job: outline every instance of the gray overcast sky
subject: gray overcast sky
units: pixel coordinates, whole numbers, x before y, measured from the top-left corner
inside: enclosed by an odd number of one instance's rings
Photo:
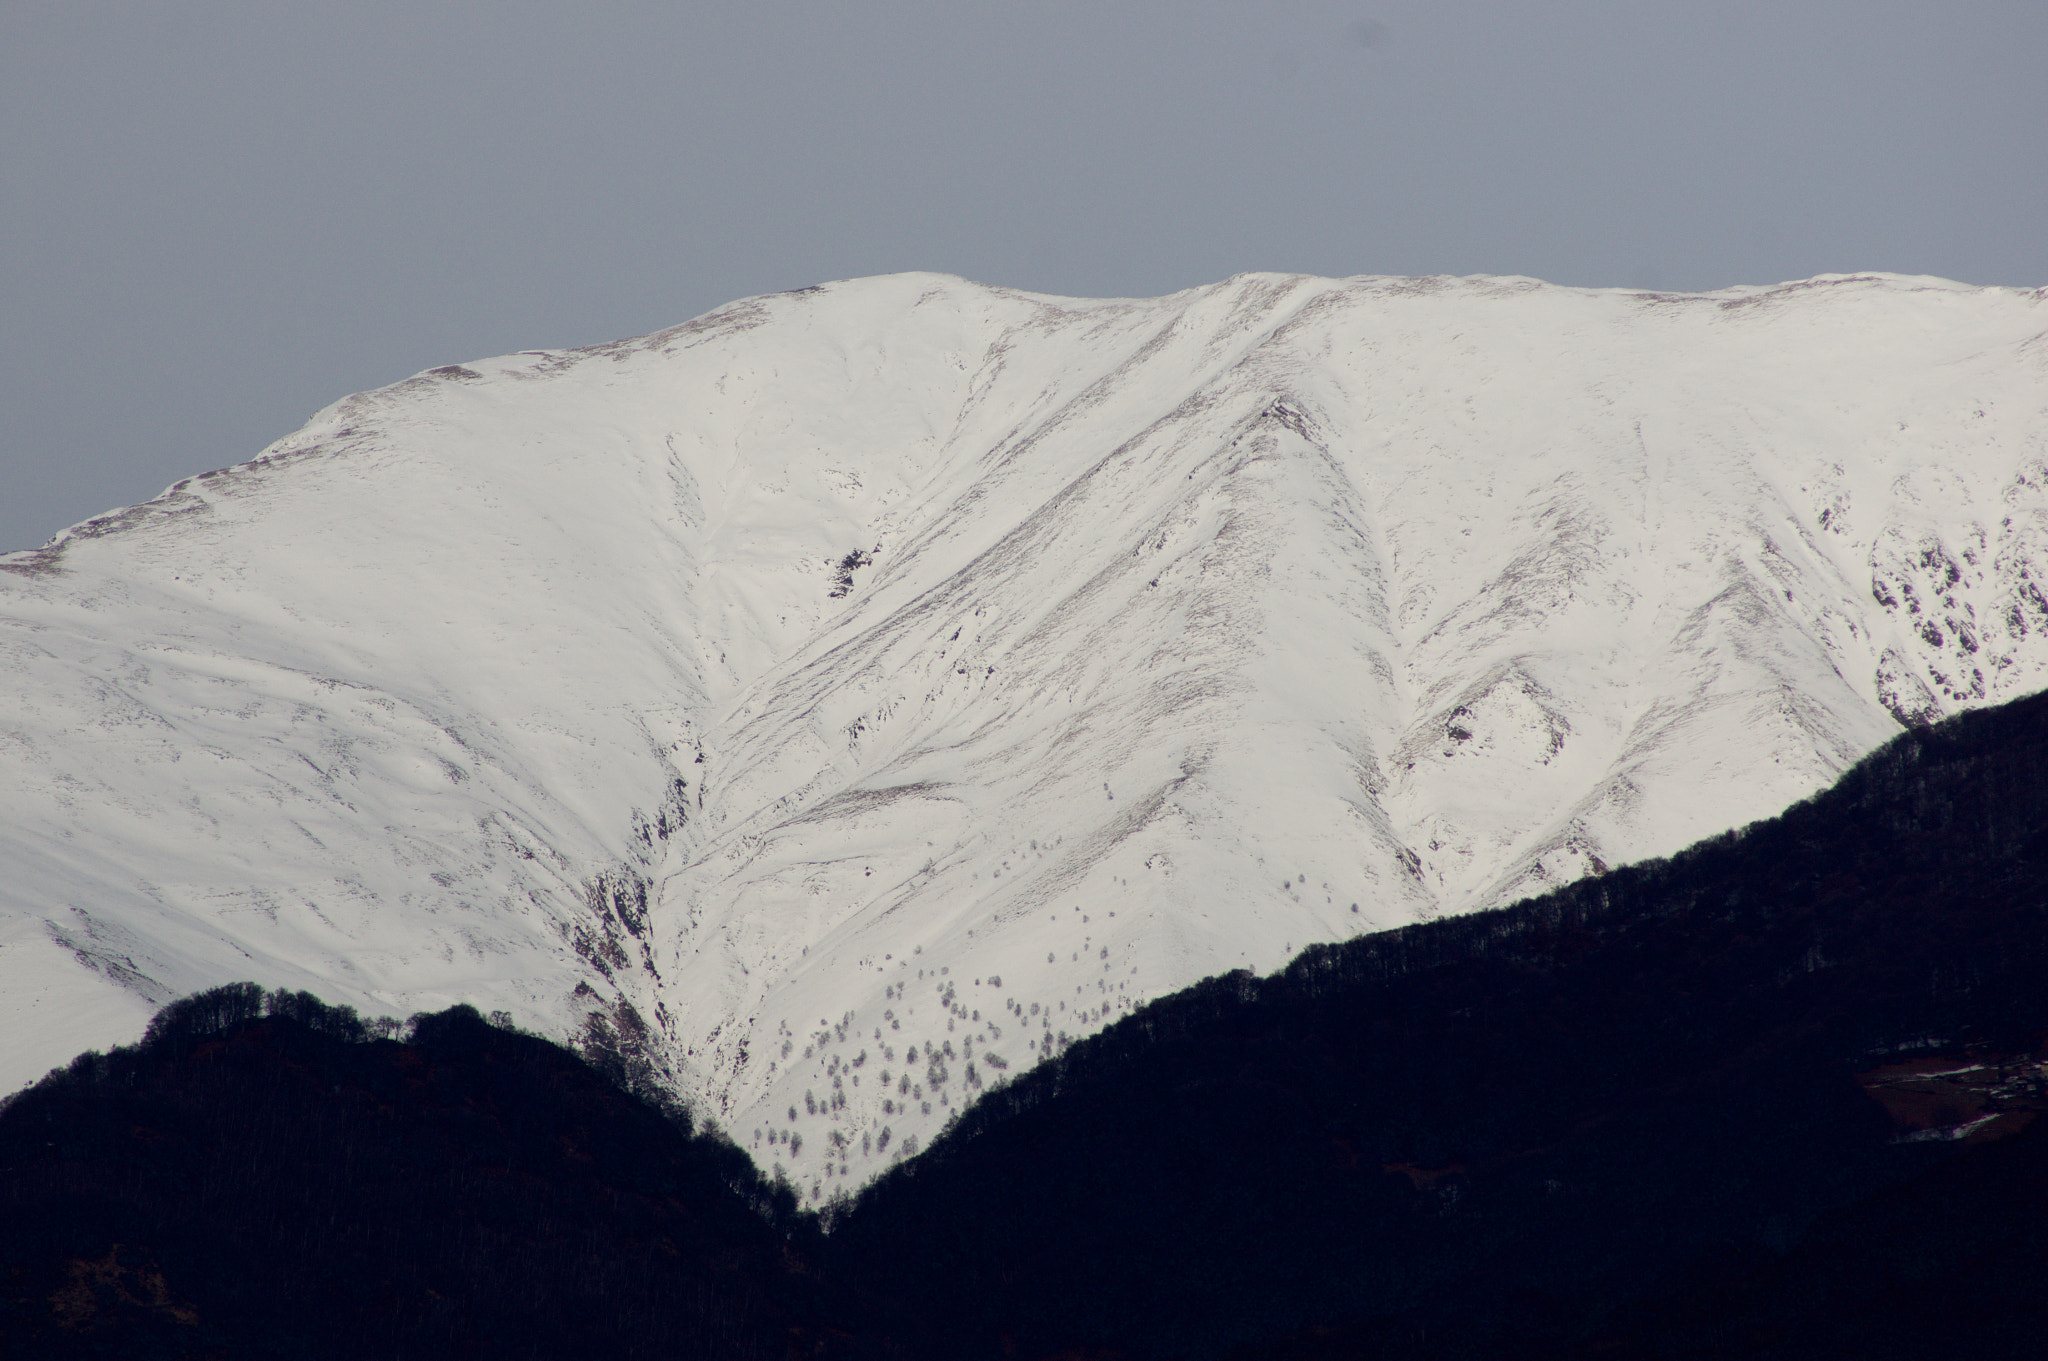
[[[1258,268],[1323,273],[1516,273],[1572,284],[1704,288],[1872,268],[2033,287],[2048,279],[2048,3],[1328,3],[1312,0],[1049,3],[460,3],[114,3],[0,0],[0,547],[30,547],[72,522],[253,453],[336,397],[449,361],[641,334],[740,296],[836,278],[920,268],[1063,294],[1152,295]]]

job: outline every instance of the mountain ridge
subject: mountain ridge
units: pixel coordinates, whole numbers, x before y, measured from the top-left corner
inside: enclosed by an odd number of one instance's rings
[[[1512,899],[1763,816],[1825,784],[1891,731],[2038,687],[2047,671],[2048,322],[2042,294],[1870,275],[1694,296],[1563,289],[1526,280],[1241,278],[1157,300],[1056,300],[914,274],[745,301],[634,342],[448,366],[338,404],[258,458],[3,559],[10,691],[0,723],[19,790],[4,807],[11,888],[0,959],[15,1082],[87,1043],[117,1042],[170,996],[248,974],[387,1012],[469,1001],[556,1036],[633,1050],[765,1158],[770,1130],[808,1129],[812,1189],[870,1176],[988,1082],[1199,976],[1276,965],[1307,943]],[[867,1152],[823,1172],[816,1155],[834,1133]]]

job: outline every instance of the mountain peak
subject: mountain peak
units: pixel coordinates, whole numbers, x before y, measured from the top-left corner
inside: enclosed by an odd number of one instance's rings
[[[1499,903],[1774,813],[1908,725],[2040,688],[2048,661],[2048,465],[2042,295],[1861,274],[1694,295],[1563,288],[1522,279],[1324,279],[1259,273],[1153,300],[1063,300],[913,273],[745,300],[638,340],[448,365],[336,404],[259,456],[0,560],[8,667],[1,830],[12,875],[0,959],[13,1082],[89,1044],[131,1039],[156,1004],[251,975],[385,1013],[468,1002],[554,1034],[629,1049],[805,1187],[870,1176],[979,1090],[1157,995],[1229,968],[1273,969],[1306,944]]]

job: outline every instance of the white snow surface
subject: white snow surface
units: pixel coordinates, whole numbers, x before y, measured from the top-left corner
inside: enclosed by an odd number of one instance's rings
[[[398,1016],[463,1000],[571,1042],[606,1034],[639,1050],[764,1164],[825,1196],[877,1174],[986,1087],[1152,998],[1228,969],[1271,970],[1307,944],[1501,903],[1779,811],[1901,728],[2048,684],[2048,293],[1871,274],[1689,296],[1562,288],[1524,279],[1245,277],[1155,300],[1063,300],[920,273],[745,300],[645,339],[455,365],[340,402],[259,456],[0,560],[0,1088],[11,1089],[85,1047],[131,1041],[155,1005],[245,977]]]

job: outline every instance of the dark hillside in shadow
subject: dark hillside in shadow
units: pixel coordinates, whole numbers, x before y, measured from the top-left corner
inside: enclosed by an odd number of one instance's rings
[[[1217,978],[1150,1007],[986,1097],[930,1148],[820,1226],[730,1146],[564,1050],[457,1009],[399,1028],[243,984],[175,1004],[137,1048],[86,1057],[0,1108],[0,1354],[61,1357],[626,1357],[996,1359],[1626,1358],[2031,1356],[2048,1320],[2048,1047],[2048,696],[1901,736],[1825,794],[1768,823],[1514,907],[1309,950],[1279,976]]]
[[[1963,1146],[2019,1130],[2040,1105],[2040,1038],[2048,1020],[2048,698],[2038,697],[1899,738],[1811,803],[1663,862],[1619,871],[1517,907],[1310,950],[1279,976],[1214,979],[1132,1017],[985,1099],[924,1155],[872,1189],[828,1241],[832,1268],[897,1309],[897,1328],[937,1336],[936,1354],[1040,1356],[1073,1347],[1131,1356],[1217,1356],[1262,1339],[1320,1329],[1371,1356],[1592,1355],[1618,1328],[1651,1345],[1624,1303],[1692,1290],[1716,1262],[1768,1266],[1822,1216],[1912,1179]],[[1935,1069],[1990,1064],[1976,1090],[1904,1092],[1883,1072],[1932,1055]]]
[[[816,1280],[770,1220],[801,1228],[788,1193],[766,1186],[736,1147],[691,1133],[553,1043],[489,1025],[466,1007],[415,1020],[406,1041],[379,1037],[347,1010],[238,984],[174,1004],[138,1048],[88,1056],[13,1101],[0,1119],[0,1354],[28,1357],[624,1357],[779,1358],[818,1321]]]

